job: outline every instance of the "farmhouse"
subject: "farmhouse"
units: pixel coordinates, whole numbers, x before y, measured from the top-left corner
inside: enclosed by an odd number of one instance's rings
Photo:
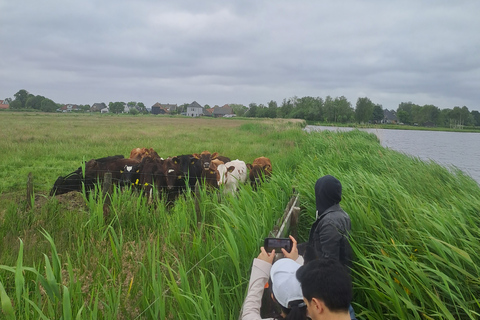
[[[178,108],[177,104],[161,104],[157,102],[151,108],[151,113],[154,114],[169,114],[173,113],[178,110],[176,109]]]
[[[393,110],[390,111],[386,109],[384,109],[383,114],[384,112],[384,117],[381,123],[394,124],[398,123],[398,119],[396,115],[396,112]]]
[[[101,110],[107,108],[106,104],[102,102],[103,103],[94,103],[90,109],[91,112],[101,112]]]
[[[0,100],[0,109],[9,109],[9,105],[7,101],[3,100]]]
[[[68,104],[64,105],[60,108],[57,109],[57,112],[61,112],[66,113],[74,111],[79,111],[80,109],[78,105],[74,104]]]
[[[221,107],[215,106],[213,109],[213,113],[212,113],[215,118],[222,117],[224,117],[228,115],[233,115],[234,113],[232,108],[227,104],[225,104],[225,105]]]
[[[195,101],[186,107],[186,115],[192,117],[196,117],[203,116],[204,114],[204,108],[199,104]]]

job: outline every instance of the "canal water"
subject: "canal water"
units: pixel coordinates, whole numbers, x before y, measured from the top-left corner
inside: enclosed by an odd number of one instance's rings
[[[385,147],[426,160],[432,160],[444,166],[449,167],[454,166],[469,175],[480,184],[480,133],[430,131],[379,129],[361,129],[377,135],[383,147]],[[325,130],[338,131],[349,131],[354,129],[352,128],[317,126],[308,126],[304,129],[308,132]]]

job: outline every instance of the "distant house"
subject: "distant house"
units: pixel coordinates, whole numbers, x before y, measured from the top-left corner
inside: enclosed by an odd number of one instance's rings
[[[227,115],[231,115],[234,114],[233,109],[227,104],[225,104],[225,105],[221,107],[215,106],[213,109],[213,113],[212,113],[215,118],[219,117],[223,117]]]
[[[74,111],[79,111],[80,109],[78,105],[74,104],[66,104],[56,110],[58,112],[68,113]]]
[[[209,109],[204,108],[204,116],[213,117],[213,113],[214,109],[212,108],[207,108]]]
[[[103,114],[104,113],[109,113],[109,109],[110,108],[106,107],[102,109],[99,111]]]
[[[393,110],[390,111],[386,109],[383,110],[384,116],[384,117],[381,123],[391,124],[395,124],[398,123],[398,119],[396,115],[396,112]]]
[[[169,114],[173,113],[178,110],[176,109],[178,108],[177,104],[161,104],[157,102],[151,108],[151,113],[154,114]]]
[[[9,105],[7,101],[3,100],[0,100],[0,109],[9,109]]]
[[[161,104],[161,108],[165,110],[166,111],[168,112],[166,113],[173,113],[178,110],[176,109],[178,108],[177,104]]]
[[[163,109],[161,104],[157,102],[151,108],[151,113],[156,115],[159,114],[166,114],[166,110],[164,108]]]
[[[91,112],[101,112],[101,110],[107,108],[106,104],[102,102],[103,103],[94,103],[90,109]]]
[[[204,115],[204,108],[199,104],[195,101],[186,107],[186,115],[190,117],[198,117]]]

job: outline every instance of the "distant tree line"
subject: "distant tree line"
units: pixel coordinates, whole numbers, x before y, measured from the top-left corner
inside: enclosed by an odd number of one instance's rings
[[[295,97],[283,100],[282,104],[279,107],[275,101],[271,101],[266,105],[262,104],[250,103],[248,108],[246,107],[241,108],[237,105],[231,105],[238,116],[270,118],[291,118],[304,119],[308,121],[318,122],[339,123],[380,123],[384,118],[384,109],[382,105],[373,103],[369,98],[365,97],[358,98],[355,107],[343,96],[334,98],[328,96],[324,99],[317,97],[312,97],[307,96],[301,98]],[[480,126],[480,112],[474,110],[470,112],[466,106],[460,107],[457,106],[452,109],[441,109],[433,105],[428,105],[420,106],[410,102],[401,102],[396,110],[390,110],[391,113],[396,114],[398,123],[413,125],[448,127]],[[237,113],[238,109],[241,114]]]
[[[382,105],[373,103],[369,98],[365,97],[358,98],[355,107],[343,96],[333,98],[329,95],[325,98],[308,96],[299,98],[295,96],[283,100],[279,107],[276,101],[271,100],[267,105],[254,103],[250,103],[248,107],[241,104],[230,104],[235,114],[239,116],[262,118],[291,118],[302,119],[313,122],[342,123],[381,123],[384,119],[384,110]],[[419,106],[411,102],[401,102],[396,110],[390,110],[391,113],[396,114],[399,123],[414,125],[445,127],[480,126],[480,112],[475,110],[470,112],[466,106],[442,109],[432,105]],[[23,89],[14,94],[15,100],[7,98],[11,109],[33,109],[48,112],[54,112],[62,106],[43,96],[30,94]],[[133,114],[142,113],[149,113],[143,102],[109,102],[109,108],[111,113],[123,113],[126,105],[129,107],[129,113]],[[188,104],[181,104],[174,113],[184,112]],[[79,111],[90,111],[90,105],[79,105]],[[211,108],[208,104],[204,108]]]

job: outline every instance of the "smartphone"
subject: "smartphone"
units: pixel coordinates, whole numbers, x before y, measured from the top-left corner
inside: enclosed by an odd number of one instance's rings
[[[277,254],[278,253],[282,253],[281,248],[285,249],[288,252],[292,251],[291,250],[293,245],[293,241],[289,238],[266,238],[264,241],[264,247],[267,252],[271,252],[274,248]]]

